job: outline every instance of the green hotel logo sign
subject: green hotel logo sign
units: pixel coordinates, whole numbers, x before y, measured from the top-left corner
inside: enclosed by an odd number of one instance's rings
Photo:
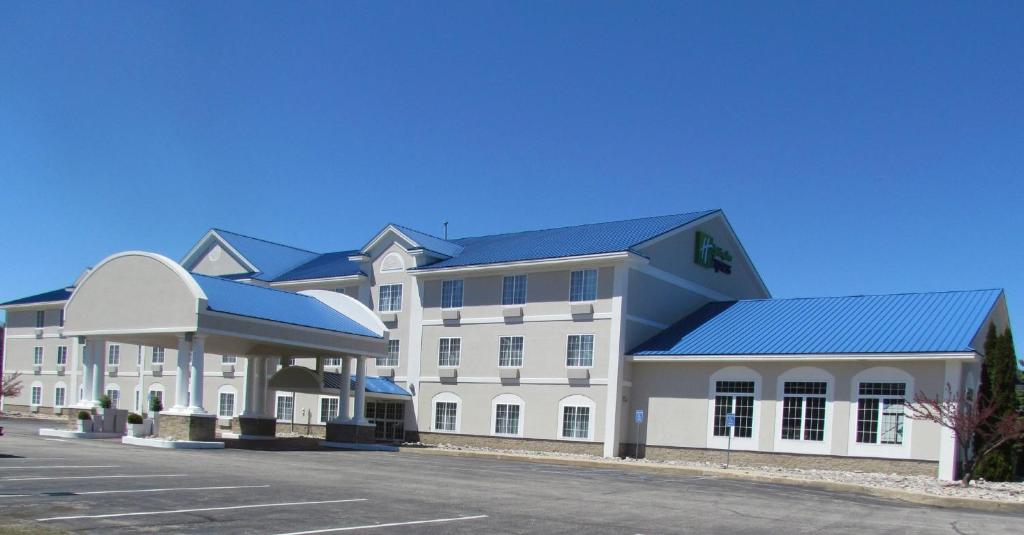
[[[695,254],[694,259],[695,263],[706,268],[714,269],[715,272],[719,272],[727,274],[731,274],[731,268],[732,256],[728,251],[721,248],[716,245],[712,236],[702,231],[697,231],[695,242]]]

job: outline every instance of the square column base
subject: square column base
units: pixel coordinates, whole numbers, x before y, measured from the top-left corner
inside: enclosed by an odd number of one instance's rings
[[[243,438],[250,437],[262,437],[271,438],[276,436],[277,421],[273,418],[239,416],[237,419],[237,428],[239,433]],[[234,421],[232,427],[235,428]]]
[[[196,414],[192,415],[182,414],[160,413],[157,417],[158,436],[161,438],[194,441],[215,441],[216,416],[206,414],[202,415]]]
[[[328,422],[326,425],[326,434],[325,438],[327,442],[348,443],[374,443],[376,426],[372,424],[340,423]]]

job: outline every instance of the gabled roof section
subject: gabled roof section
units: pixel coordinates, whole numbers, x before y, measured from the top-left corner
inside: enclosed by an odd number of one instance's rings
[[[67,301],[74,290],[70,288],[61,288],[63,289],[54,290],[17,299],[3,303],[0,303],[0,307],[56,302]]]
[[[270,281],[285,273],[317,258],[320,254],[294,247],[215,228],[210,230],[225,241],[241,255],[245,260],[257,269],[252,278],[265,281]]]
[[[367,253],[372,248],[385,236],[390,232],[397,234],[412,244],[412,250],[421,249],[442,257],[451,257],[462,253],[462,247],[450,241],[404,226],[389,223],[370,240],[358,253]]]
[[[207,309],[217,312],[342,333],[375,338],[383,338],[371,330],[313,297],[220,278],[193,273],[192,276],[207,296]]]
[[[636,356],[694,356],[913,353],[958,353],[975,351],[971,341],[982,327],[1002,294],[1002,289],[840,297],[751,300],[710,303],[642,344],[630,353]]]
[[[458,255],[417,269],[438,269],[487,264],[580,256],[629,251],[634,247],[666,233],[720,211],[716,209],[679,214],[530,231],[463,238],[450,241],[464,248]]]
[[[350,256],[359,254],[359,250],[350,250],[327,253],[318,256],[311,260],[285,272],[273,279],[273,282],[277,282],[331,278],[357,275],[361,273],[359,265],[349,260]]]

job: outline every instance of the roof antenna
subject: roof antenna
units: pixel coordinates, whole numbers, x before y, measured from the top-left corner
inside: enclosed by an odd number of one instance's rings
[[[443,222],[444,230],[444,239],[447,240],[448,238],[448,222],[447,220]]]

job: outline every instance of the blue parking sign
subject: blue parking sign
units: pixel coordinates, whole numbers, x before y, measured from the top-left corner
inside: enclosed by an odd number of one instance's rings
[[[634,415],[635,419],[635,423],[643,423],[645,414],[643,409],[636,409]]]
[[[726,426],[732,428],[730,427],[735,427],[735,414],[733,413],[727,413],[726,416]]]

